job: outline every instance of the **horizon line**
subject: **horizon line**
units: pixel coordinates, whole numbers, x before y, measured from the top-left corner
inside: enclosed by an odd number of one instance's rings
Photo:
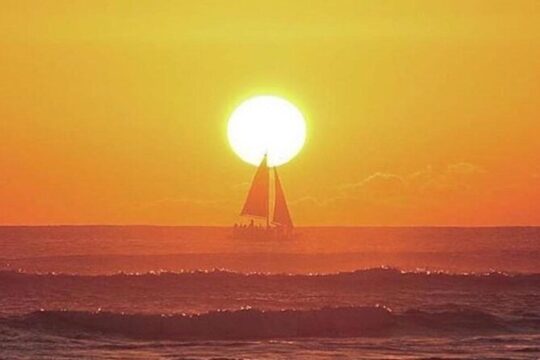
[[[487,225],[465,225],[461,224],[447,225],[393,225],[361,224],[357,225],[349,224],[324,224],[322,225],[310,224],[295,226],[295,228],[529,228],[540,227],[540,224],[503,224],[497,225],[493,224]],[[5,228],[26,227],[30,228],[57,227],[141,227],[186,228],[232,228],[232,225],[216,225],[184,224],[180,225],[168,224],[101,224],[97,223],[79,224],[67,224],[0,224],[0,228]]]

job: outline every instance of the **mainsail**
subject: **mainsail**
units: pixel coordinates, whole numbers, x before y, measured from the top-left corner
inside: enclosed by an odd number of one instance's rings
[[[285,195],[278,176],[276,167],[274,169],[275,195],[274,214],[273,219],[273,223],[292,228],[293,224],[288,207],[286,202]]]
[[[267,156],[265,155],[262,160],[254,177],[246,200],[240,215],[261,217],[268,218],[269,212],[269,173],[267,165]]]

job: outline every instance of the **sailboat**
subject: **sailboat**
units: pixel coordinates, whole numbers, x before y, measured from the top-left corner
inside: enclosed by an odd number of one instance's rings
[[[250,218],[249,225],[234,225],[233,237],[240,239],[257,240],[291,239],[293,236],[293,231],[294,225],[287,204],[284,192],[277,171],[276,167],[272,167],[274,191],[273,192],[274,200],[272,204],[271,200],[271,189],[270,184],[271,176],[271,172],[267,164],[267,155],[264,155],[263,159],[258,167],[252,182],[245,202],[239,216]],[[266,223],[262,226],[255,223],[255,219],[262,220]]]

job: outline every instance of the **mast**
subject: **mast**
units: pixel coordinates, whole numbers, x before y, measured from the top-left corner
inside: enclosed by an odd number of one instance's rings
[[[271,205],[270,200],[270,175],[266,164],[265,162],[265,166],[267,169],[268,175],[268,179],[267,192],[268,190],[267,199],[267,204],[266,223],[266,229],[268,230],[270,227],[270,209]],[[267,156],[265,153],[265,160]]]
[[[265,152],[264,159],[263,158],[264,165],[268,174],[268,178],[267,191],[268,191],[267,196],[267,205],[266,224],[267,231],[270,227],[270,209],[271,205],[270,200],[270,176],[268,167],[267,162],[267,158],[268,152]]]

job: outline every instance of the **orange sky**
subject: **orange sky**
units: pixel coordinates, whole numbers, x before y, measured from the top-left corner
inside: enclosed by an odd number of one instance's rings
[[[253,94],[270,93],[286,97],[300,107],[308,120],[308,141],[299,156],[279,170],[297,224],[460,225],[540,224],[540,4],[536,1],[249,1],[86,1],[3,1],[0,16],[0,224],[142,223],[147,224],[229,224],[235,221],[254,168],[240,161],[230,149],[225,133],[227,116],[238,102]]]

